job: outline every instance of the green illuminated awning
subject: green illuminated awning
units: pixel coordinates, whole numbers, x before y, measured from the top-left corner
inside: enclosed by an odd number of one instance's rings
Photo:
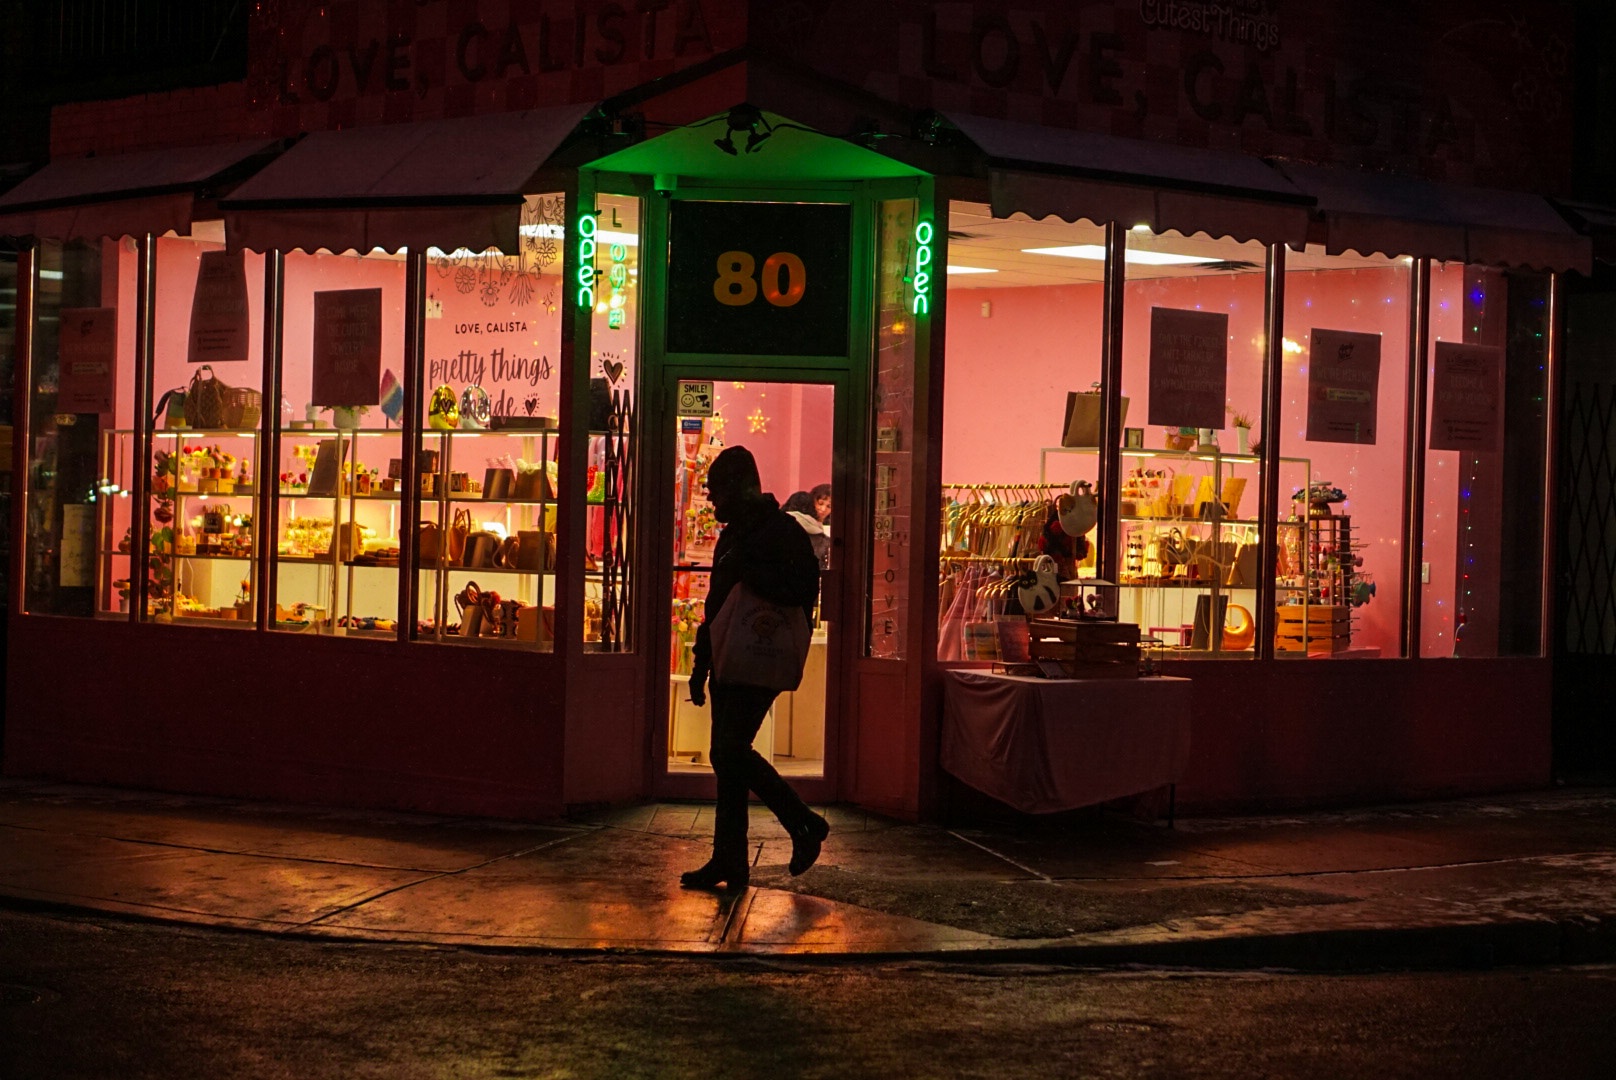
[[[754,141],[751,152],[746,151],[750,132],[730,129],[727,112],[670,131],[590,163],[587,168],[616,173],[659,174],[739,183],[844,181],[920,177],[926,173],[845,140],[806,128],[775,113],[759,112],[762,121],[754,130],[763,137]],[[728,136],[733,155],[715,144]]]

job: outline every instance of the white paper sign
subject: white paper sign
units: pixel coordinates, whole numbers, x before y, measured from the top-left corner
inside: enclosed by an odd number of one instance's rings
[[[713,381],[700,381],[680,380],[678,384],[677,397],[677,412],[678,416],[709,417],[714,415],[715,401]]]

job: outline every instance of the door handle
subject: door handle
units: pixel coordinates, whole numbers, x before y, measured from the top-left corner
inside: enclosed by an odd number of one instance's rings
[[[842,624],[843,588],[843,572],[838,569],[827,569],[820,572],[820,615],[822,621]]]

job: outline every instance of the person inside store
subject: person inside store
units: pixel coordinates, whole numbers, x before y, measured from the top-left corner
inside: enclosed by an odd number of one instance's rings
[[[746,592],[784,608],[800,607],[809,621],[818,595],[819,564],[805,530],[763,489],[754,457],[743,446],[730,446],[714,458],[706,477],[707,495],[722,530],[716,545],[704,619],[696,634],[689,700],[700,707],[709,688],[712,696],[710,761],[717,785],[712,857],[705,865],[680,876],[683,887],[743,889],[749,884],[748,792],[755,792],[790,834],[794,846],[788,870],[795,876],[805,872],[817,859],[830,828],[824,818],[810,809],[752,744],[779,690],[724,679],[714,673],[714,626],[739,585],[746,586],[735,603],[746,602]]]
[[[830,535],[816,510],[815,501],[809,491],[798,491],[788,498],[782,509],[793,516],[809,537],[815,555],[822,569],[829,568],[830,546]],[[828,517],[828,497],[826,503]]]
[[[831,512],[832,508],[831,491],[831,485],[827,483],[816,485],[808,494],[813,506],[813,514],[824,529],[829,534]]]

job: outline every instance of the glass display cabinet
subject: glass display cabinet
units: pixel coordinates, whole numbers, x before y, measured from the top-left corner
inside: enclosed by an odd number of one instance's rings
[[[253,598],[258,588],[258,431],[237,429],[187,430],[155,431],[151,467],[147,476],[150,525],[147,565],[147,609],[141,617],[159,621],[177,620],[223,626],[252,626]],[[102,434],[100,479],[97,488],[97,612],[104,617],[125,617],[135,594],[134,576],[140,572],[133,551],[133,473],[139,445],[135,431],[120,428]]]
[[[1257,587],[1262,568],[1258,560],[1260,456],[1224,453],[1216,446],[1191,451],[1123,449],[1122,481],[1117,500],[1120,547],[1117,576],[1120,620],[1137,623],[1145,635],[1175,653],[1204,657],[1253,657]],[[1318,621],[1318,607],[1332,591],[1320,578],[1326,572],[1305,502],[1277,523],[1276,605],[1276,650],[1283,655],[1287,647],[1286,630]],[[1039,479],[1064,479],[1069,469],[1055,462],[1064,455],[1085,455],[1091,460],[1077,464],[1076,474],[1093,478],[1098,467],[1094,448],[1042,448]],[[1281,492],[1308,489],[1311,479],[1309,458],[1279,458]]]

